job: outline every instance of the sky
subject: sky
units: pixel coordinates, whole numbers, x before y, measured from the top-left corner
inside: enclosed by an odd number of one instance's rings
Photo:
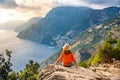
[[[50,10],[54,7],[59,6],[66,6],[64,5],[71,6],[85,6],[90,7],[96,9],[100,9],[105,8],[111,6],[120,6],[120,0],[0,0],[0,23],[1,23],[12,20],[25,20],[25,21],[33,17],[40,16],[44,17],[49,11]]]

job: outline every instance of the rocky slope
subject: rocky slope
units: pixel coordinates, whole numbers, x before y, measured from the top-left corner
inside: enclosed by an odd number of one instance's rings
[[[120,80],[120,61],[114,61],[114,63],[110,64],[101,64],[97,66],[91,67],[88,69],[81,67],[76,68],[74,67],[64,67],[59,65],[55,65],[55,67],[49,66],[48,66],[42,70],[40,71],[39,78],[41,80]]]
[[[90,67],[89,69],[93,71],[104,80],[120,80],[120,61],[114,61],[114,62],[110,64],[106,63],[107,64],[103,63],[105,64],[100,64],[94,67]]]
[[[89,28],[85,31],[80,34],[77,35],[75,39],[76,39],[74,43],[72,44],[74,47],[75,49],[75,47],[78,48],[87,49],[85,48],[93,47],[93,46],[101,41],[106,39],[109,33],[109,32],[113,32],[113,34],[117,36],[119,39],[120,35],[120,30],[119,32],[120,28],[120,18],[115,18],[117,19],[112,19],[109,21],[93,27]]]
[[[111,7],[103,9],[97,10],[99,9],[93,9],[86,7],[74,7],[67,6],[63,6],[54,8],[51,11],[50,10],[43,20],[35,24],[23,31],[18,34],[18,37],[25,39],[27,39],[41,43],[50,45],[54,45],[61,46],[66,42],[70,42],[70,43],[74,42],[74,37],[78,34],[92,26],[98,25],[109,20],[113,18],[117,18],[120,14],[119,15],[120,8],[118,7]]]

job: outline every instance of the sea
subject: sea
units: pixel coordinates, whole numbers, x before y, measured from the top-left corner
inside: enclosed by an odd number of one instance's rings
[[[30,60],[37,61],[39,63],[43,61],[55,53],[58,49],[56,47],[42,44],[34,42],[27,40],[21,39],[17,37],[18,33],[13,31],[9,30],[0,29],[0,54],[4,54],[5,56],[5,50],[8,49],[10,51],[12,51],[11,58],[11,62],[13,65],[12,67],[13,71],[20,71],[24,69],[26,65],[29,61]]]

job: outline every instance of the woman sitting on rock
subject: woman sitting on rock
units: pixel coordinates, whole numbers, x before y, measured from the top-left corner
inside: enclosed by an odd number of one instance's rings
[[[71,52],[71,48],[69,44],[67,42],[63,47],[63,49],[60,56],[55,62],[53,65],[53,66],[60,62],[61,61],[62,61],[62,65],[66,67],[71,67],[73,62],[74,62],[76,69],[77,67],[77,65],[76,60],[72,51]]]

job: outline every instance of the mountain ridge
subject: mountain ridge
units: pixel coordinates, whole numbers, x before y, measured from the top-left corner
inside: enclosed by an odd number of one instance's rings
[[[66,6],[68,7],[58,7],[54,8],[50,11],[48,13],[42,21],[35,24],[21,32],[18,35],[19,38],[28,39],[36,42],[50,45],[55,46],[62,46],[65,42],[69,42],[70,43],[74,42],[74,39],[73,39],[75,35],[87,29],[92,26],[99,25],[99,24],[107,21],[113,18],[115,18],[119,16],[120,14],[119,15],[120,8],[118,7],[104,8],[106,9],[99,10],[83,7],[70,7]],[[113,9],[115,10],[110,10]]]

